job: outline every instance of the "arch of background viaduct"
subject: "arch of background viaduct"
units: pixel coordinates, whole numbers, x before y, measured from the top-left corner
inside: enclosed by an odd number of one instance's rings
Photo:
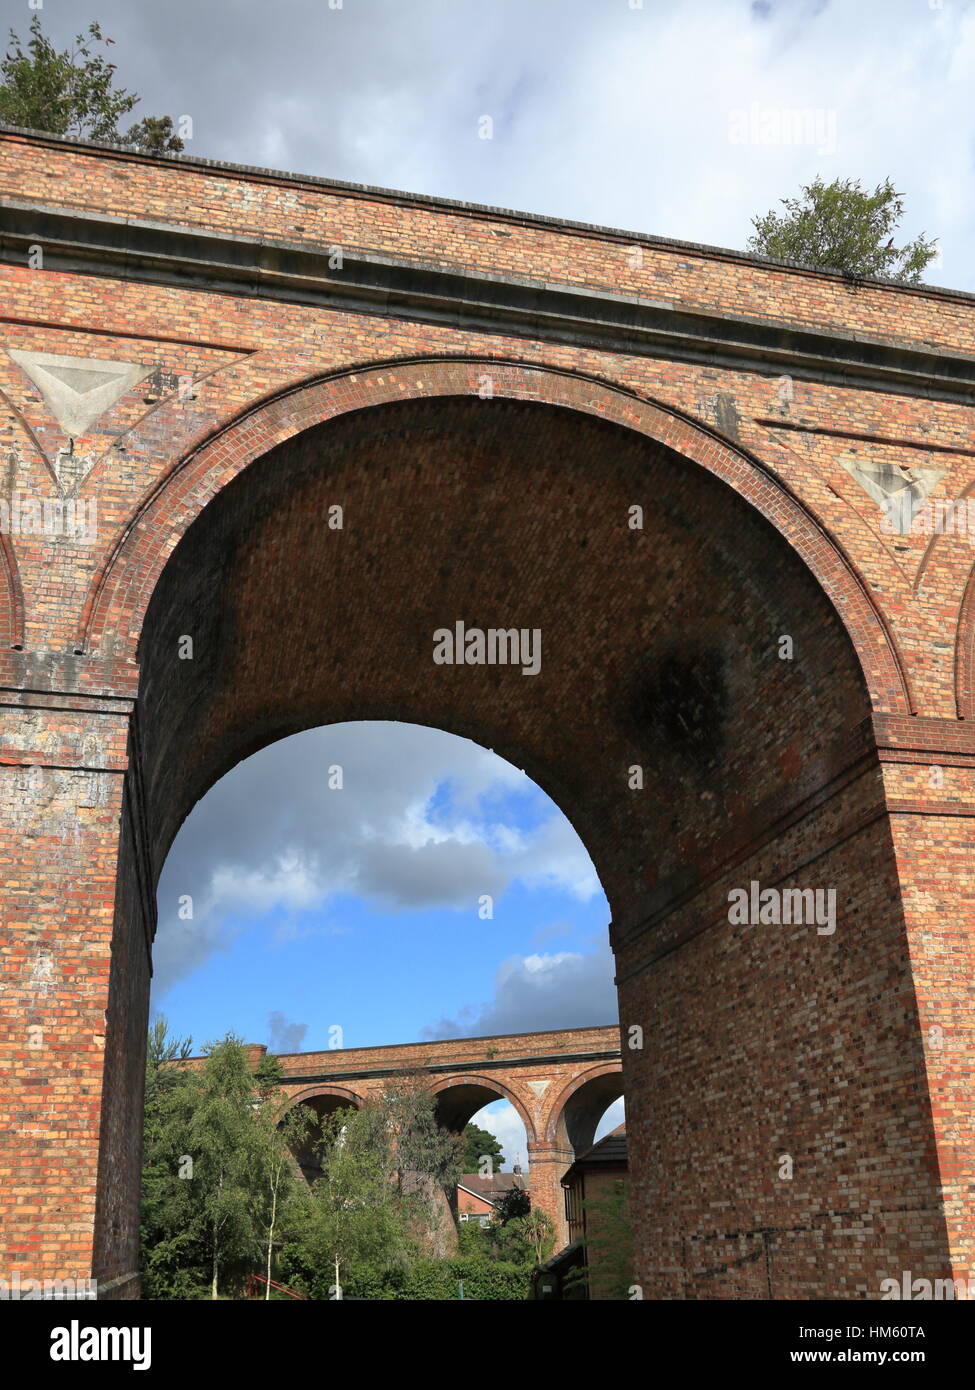
[[[567,1106],[573,1098],[592,1083],[604,1078],[619,1076],[622,1082],[621,1069],[605,1064],[596,1064],[565,1083],[563,1089],[553,1097],[546,1114],[545,1131],[546,1141],[553,1144],[559,1143],[562,1137],[559,1132]]]
[[[557,404],[643,432],[727,482],[789,543],[825,591],[855,651],[873,702],[865,797],[852,803],[818,786],[834,838],[827,847],[790,823],[775,827],[780,854],[720,860],[715,897],[662,916],[639,903],[616,937],[621,1014],[645,1023],[650,1046],[626,1057],[639,1278],[662,1296],[768,1297],[769,1287],[733,1273],[754,1230],[771,1231],[776,1296],[871,1297],[889,1273],[969,1276],[975,1256],[971,1071],[974,937],[970,819],[975,809],[972,675],[975,611],[970,549],[957,536],[897,542],[879,536],[879,511],[856,466],[938,468],[943,496],[971,493],[975,310],[970,298],[924,287],[850,286],[839,278],[710,248],[189,159],[155,160],[64,139],[1,131],[4,343],[28,352],[134,359],[203,384],[202,401],[184,414],[164,391],[150,410],[137,389],[82,444],[96,462],[77,490],[105,504],[105,541],[80,559],[32,536],[2,537],[5,589],[0,825],[12,907],[3,926],[13,982],[1,1022],[13,1091],[3,1125],[14,1178],[0,1194],[6,1259],[43,1276],[96,1272],[109,1298],[136,1294],[137,1201],[113,1188],[111,1156],[125,1151],[114,1095],[141,1093],[146,939],[120,931],[120,902],[152,896],[127,865],[128,741],[139,691],[135,646],[153,579],[190,519],[235,475],[279,441],[370,401],[425,396],[438,376],[442,395],[477,395],[485,372],[499,397]],[[798,943],[786,970],[774,937],[729,929],[721,873],[788,881],[812,863],[850,889],[849,915],[836,937]],[[4,409],[22,457],[3,485],[52,490],[65,437],[13,358],[3,357]],[[139,1026],[111,1049],[103,1028],[110,1003]],[[787,1192],[773,1180],[782,1145],[805,1155]],[[321,251],[334,234],[349,252],[341,278],[329,275]],[[43,1020],[54,1048],[25,1053],[24,1029]],[[724,1132],[749,1112],[747,1163]],[[776,404],[773,383],[783,372],[796,397]],[[44,242],[44,270],[28,269],[29,249]],[[118,173],[125,174],[126,218],[118,218]],[[725,1207],[733,1211],[739,1235],[728,1245]]]
[[[536,1140],[536,1119],[524,1096],[515,1088],[482,1069],[480,1072],[464,1073],[458,1072],[437,1081],[431,1088],[432,1095],[439,1097],[450,1091],[465,1087],[483,1088],[492,1092],[498,1100],[506,1100],[516,1111],[526,1130],[527,1141],[531,1146]]]
[[[322,1083],[306,1086],[299,1090],[293,1092],[289,1086],[285,1086],[289,1104],[296,1105],[324,1096],[337,1099],[350,1107],[359,1108],[364,1102],[365,1096],[348,1088],[328,1083]]]

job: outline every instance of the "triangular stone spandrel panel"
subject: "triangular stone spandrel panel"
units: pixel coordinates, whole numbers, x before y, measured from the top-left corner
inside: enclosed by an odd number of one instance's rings
[[[944,469],[917,468],[887,463],[855,463],[841,461],[842,465],[872,499],[881,507],[898,531],[907,535],[916,512],[945,475]]]
[[[49,410],[63,431],[73,438],[86,434],[95,421],[132,387],[146,376],[152,368],[143,364],[31,352],[11,349],[9,354],[28,376],[40,392]]]

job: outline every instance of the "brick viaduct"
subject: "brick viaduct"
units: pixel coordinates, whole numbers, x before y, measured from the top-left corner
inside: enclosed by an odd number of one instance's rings
[[[177,828],[197,799],[237,761],[273,740],[310,726],[349,719],[403,719],[466,735],[525,769],[568,815],[589,849],[612,909],[639,1279],[648,1298],[876,1298],[883,1277],[973,1275],[972,1041],[975,765],[975,582],[971,536],[886,527],[885,495],[959,499],[975,494],[975,300],[961,293],[860,282],[718,250],[499,210],[186,158],[152,159],[59,138],[0,132],[0,453],[5,520],[0,546],[3,1155],[0,1165],[4,1263],[36,1276],[95,1272],[107,1297],[137,1296],[137,1192],[143,1059],[156,879]],[[541,630],[542,670],[432,662],[433,631],[455,623]],[[750,885],[836,892],[836,929],[729,921],[729,892]]]
[[[447,1040],[390,1046],[279,1055],[285,1078],[283,1089],[295,1104],[301,1102],[320,1115],[348,1106],[360,1107],[398,1075],[419,1076],[436,1099],[439,1122],[457,1133],[484,1106],[502,1098],[517,1110],[526,1132],[532,1201],[552,1217],[561,1246],[568,1239],[560,1179],[577,1155],[590,1146],[604,1111],[623,1094],[619,1027],[614,1026]],[[251,1047],[254,1063],[266,1049]]]

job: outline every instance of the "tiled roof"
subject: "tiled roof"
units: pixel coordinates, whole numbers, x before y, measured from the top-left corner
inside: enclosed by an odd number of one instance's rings
[[[576,1163],[625,1163],[627,1159],[626,1131],[624,1122],[587,1150],[577,1157]]]
[[[561,1180],[563,1187],[571,1184],[580,1172],[605,1165],[625,1170],[627,1166],[627,1151],[625,1125],[625,1121],[601,1140],[579,1155],[569,1169],[563,1175]]]
[[[459,1186],[487,1200],[492,1202],[514,1188],[526,1190],[527,1186],[524,1176],[520,1174],[499,1172],[487,1177],[477,1174],[461,1174],[457,1181]]]

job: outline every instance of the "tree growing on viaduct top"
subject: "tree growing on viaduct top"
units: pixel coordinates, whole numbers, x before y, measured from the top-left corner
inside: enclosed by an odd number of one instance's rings
[[[149,154],[183,150],[183,140],[175,133],[172,116],[145,117],[122,134],[117,125],[139,102],[140,96],[116,85],[116,66],[94,48],[96,44],[113,45],[96,22],[76,37],[72,47],[59,52],[43,30],[39,15],[35,15],[30,26],[30,36],[25,45],[12,28],[9,35],[10,48],[0,63],[0,123],[64,135],[72,135],[121,144]]]

